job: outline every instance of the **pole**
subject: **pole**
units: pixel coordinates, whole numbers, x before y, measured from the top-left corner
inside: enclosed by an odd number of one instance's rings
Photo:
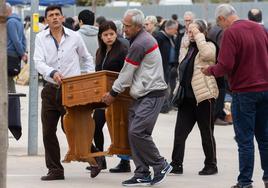
[[[130,2],[131,1],[127,0],[127,8],[126,6],[127,10],[130,8]]]
[[[36,34],[37,31],[33,31],[38,27],[36,24],[36,18],[39,14],[38,15],[39,7],[39,0],[31,0],[31,13],[32,17],[31,22],[32,22],[30,42],[30,72],[29,93],[29,102],[28,107],[29,105],[28,122],[29,122],[28,129],[28,155],[37,155],[38,151],[38,73],[36,69],[35,70],[35,65],[33,59],[33,57],[35,45],[34,46]]]
[[[7,160],[8,138],[8,119],[7,121],[8,114],[7,89],[7,67],[6,40],[6,15],[5,4],[5,0],[0,0],[0,29],[1,27],[0,33],[1,37],[0,38],[0,60],[1,64],[0,69],[0,188],[6,188],[6,180]]]

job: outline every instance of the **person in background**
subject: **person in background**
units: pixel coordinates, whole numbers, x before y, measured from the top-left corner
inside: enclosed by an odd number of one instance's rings
[[[83,10],[79,13],[78,17],[80,29],[79,28],[78,32],[82,37],[90,54],[92,54],[95,63],[95,60],[96,52],[99,46],[98,43],[98,27],[94,26],[95,16],[95,15],[92,11],[88,10]]]
[[[187,27],[187,35],[189,38],[189,46],[184,47],[188,49],[182,51],[186,54],[181,54],[183,57],[179,67],[179,84],[184,90],[184,97],[182,102],[178,109],[174,138],[174,142],[171,166],[173,166],[171,173],[178,174],[183,174],[183,165],[185,149],[185,142],[196,122],[201,133],[202,147],[205,155],[204,168],[199,173],[199,175],[212,175],[217,173],[216,147],[214,135],[214,129],[213,112],[215,99],[218,97],[218,89],[216,81],[213,76],[207,77],[200,72],[200,66],[207,65],[213,65],[216,61],[216,47],[213,42],[206,41],[207,26],[205,21],[201,20],[195,20]]]
[[[38,23],[39,27],[39,32],[43,31],[45,29],[47,25],[46,21],[44,16],[39,16],[39,25]]]
[[[8,72],[8,92],[11,93],[16,93],[15,85],[14,76],[18,75],[20,71],[21,61],[27,62],[28,60],[27,52],[26,51],[27,47],[26,40],[24,33],[24,29],[23,24],[21,20],[16,13],[12,13],[12,8],[10,4],[6,2],[7,23],[6,22],[7,32],[7,50]]]
[[[65,17],[65,22],[63,23],[64,27],[65,27],[69,29],[74,30],[74,26],[76,26],[74,24],[75,22],[73,18],[71,17],[67,17],[66,19]]]
[[[215,11],[215,15],[217,23],[224,31],[217,64],[213,66],[204,66],[200,69],[205,75],[219,77],[224,75],[228,75],[228,79],[232,95],[232,111],[235,139],[238,145],[239,163],[239,169],[240,173],[237,179],[237,184],[231,188],[252,188],[252,178],[254,166],[254,158],[255,154],[254,147],[254,136],[258,144],[261,162],[261,166],[263,170],[263,180],[266,188],[268,187],[268,161],[267,159],[268,153],[268,79],[267,75],[268,69],[268,34],[260,24],[247,20],[241,20],[233,6],[229,4],[220,4]]]
[[[156,17],[151,15],[152,16],[147,16],[145,19],[144,27],[146,31],[153,35],[154,36],[155,36],[157,32],[156,31],[156,27],[157,21]]]
[[[214,124],[217,125],[221,125],[225,126],[231,124],[232,124],[232,122],[228,122],[227,119],[227,115],[225,111],[224,110],[225,98],[227,90],[228,83],[226,84],[227,80],[223,77],[218,77],[220,78],[216,78],[217,83],[219,90],[219,95],[217,99],[216,99],[214,111]],[[208,30],[207,38],[214,42],[216,44],[217,50],[217,57],[221,41],[223,34],[223,30],[217,25],[216,24],[214,25],[211,24]]]
[[[106,21],[106,18],[104,16],[100,16],[98,17],[97,17],[95,22],[95,26],[98,27],[104,22]]]
[[[262,25],[263,25],[263,26],[266,30],[267,32],[268,30],[268,28],[265,27],[262,20],[262,11],[260,9],[254,8],[252,9],[250,9],[248,13],[248,19],[252,21],[256,22]]]
[[[181,62],[182,61],[183,55],[181,54],[185,54],[187,50],[187,46],[189,46],[189,45],[188,28],[191,23],[192,23],[195,18],[195,14],[194,13],[190,11],[186,11],[184,14],[184,21],[185,27],[185,31],[181,39],[180,50],[179,55],[180,53],[179,58],[179,62]],[[184,50],[186,51],[183,51]]]
[[[171,104],[172,94],[176,84],[177,73],[178,57],[178,51],[175,49],[178,49],[177,45],[175,41],[178,27],[178,23],[176,21],[172,20],[168,20],[166,21],[164,30],[161,31],[156,34],[155,37],[158,43],[162,59],[165,80],[169,87],[169,93],[161,110],[161,113],[168,113],[171,109],[172,108]]]
[[[95,68],[92,56],[88,52],[81,36],[77,33],[63,26],[63,19],[62,10],[60,6],[48,6],[45,11],[45,17],[48,24],[49,28],[37,34],[35,42],[34,60],[37,71],[40,73],[47,82],[44,87],[41,93],[42,102],[41,113],[43,140],[45,151],[45,160],[48,171],[47,175],[41,177],[41,181],[58,180],[62,180],[65,178],[64,173],[64,169],[60,160],[60,148],[58,139],[56,134],[58,122],[60,118],[63,125],[63,117],[66,112],[61,100],[61,89],[62,79],[68,77],[79,75],[82,73],[81,71],[79,59],[83,59],[84,73],[93,72]]]
[[[74,31],[78,31],[80,28],[78,16],[74,16],[72,17],[74,21]]]

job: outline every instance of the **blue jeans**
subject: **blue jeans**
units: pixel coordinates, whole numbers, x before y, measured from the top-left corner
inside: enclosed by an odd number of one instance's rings
[[[131,158],[129,155],[117,155],[120,159],[129,161]]]
[[[263,177],[263,181],[268,181],[268,159],[267,161],[268,153],[268,91],[263,92],[253,92],[237,93],[233,94],[232,107],[232,113],[235,133],[238,146],[239,160],[239,169],[240,173],[238,177],[238,184],[242,186],[251,184],[254,166],[254,134],[257,141],[260,154],[261,162],[261,166],[264,172]]]

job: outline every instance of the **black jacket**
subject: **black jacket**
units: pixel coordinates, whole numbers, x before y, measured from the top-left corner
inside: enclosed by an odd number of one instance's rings
[[[164,34],[162,30],[155,35],[156,40],[157,40],[160,52],[162,57],[162,61],[163,65],[164,73],[168,70],[168,64],[170,63],[174,63],[178,64],[178,62],[169,62],[169,57],[170,53],[171,45],[170,39],[168,38],[166,34]],[[179,51],[176,49],[178,49],[178,45],[176,41],[172,38],[173,41],[175,45],[175,59],[178,60]]]
[[[116,41],[112,47],[112,49],[106,54],[105,52],[101,52],[100,48],[97,50],[96,55],[96,67],[95,69],[96,71],[107,70],[118,72],[120,72],[124,64],[124,61],[128,51],[128,47],[121,42],[120,40],[116,40]]]

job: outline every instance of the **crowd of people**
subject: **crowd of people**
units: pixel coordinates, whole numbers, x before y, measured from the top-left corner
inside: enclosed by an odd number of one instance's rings
[[[46,82],[41,94],[42,101],[41,114],[46,167],[49,169],[47,175],[41,177],[42,181],[64,179],[64,169],[60,161],[60,146],[56,134],[58,122],[66,113],[61,101],[61,87],[62,79],[67,77],[104,70],[119,72],[119,76],[113,85],[111,90],[103,96],[102,101],[109,106],[126,88],[130,88],[130,96],[134,99],[129,111],[129,119],[128,136],[131,149],[131,156],[125,155],[119,155],[120,163],[114,168],[109,169],[111,173],[131,172],[130,162],[131,158],[135,165],[134,176],[121,183],[125,186],[147,186],[161,184],[168,173],[183,174],[183,165],[186,139],[197,122],[200,132],[205,158],[204,167],[199,171],[199,175],[212,175],[218,173],[216,150],[216,140],[214,136],[214,124],[224,125],[233,124],[239,155],[239,174],[236,185],[231,188],[251,188],[254,162],[254,137],[256,137],[260,153],[264,185],[268,188],[268,76],[268,35],[267,30],[262,23],[262,12],[258,9],[251,9],[248,13],[248,20],[240,19],[235,9],[229,4],[220,4],[215,11],[216,24],[208,24],[205,20],[197,18],[193,12],[189,11],[185,12],[183,19],[185,24],[179,23],[176,13],[169,19],[164,19],[160,16],[149,15],[145,17],[142,11],[135,9],[128,9],[123,16],[123,20],[112,21],[102,16],[95,19],[94,13],[89,10],[82,10],[77,17],[64,18],[61,7],[52,5],[46,8],[44,17],[40,17],[40,27],[42,31],[37,35],[35,43],[34,60],[36,68]],[[152,134],[159,113],[167,113],[173,109],[177,110],[173,149],[170,164],[160,153],[153,141]],[[28,61],[26,39],[23,33],[23,25],[17,15],[12,12],[11,6],[7,3],[8,13],[7,31],[8,35],[8,65],[13,62]],[[102,130],[106,122],[104,109],[96,109],[93,116],[96,126],[92,151],[104,151],[104,136]],[[92,172],[90,177],[96,177],[102,170],[107,168],[105,158],[97,158],[98,166],[91,166],[85,167]],[[15,92],[14,77],[20,72],[13,66],[8,66],[9,92]],[[224,110],[225,93],[231,93],[232,99],[232,120],[228,119]],[[152,166],[153,173],[149,172]]]

